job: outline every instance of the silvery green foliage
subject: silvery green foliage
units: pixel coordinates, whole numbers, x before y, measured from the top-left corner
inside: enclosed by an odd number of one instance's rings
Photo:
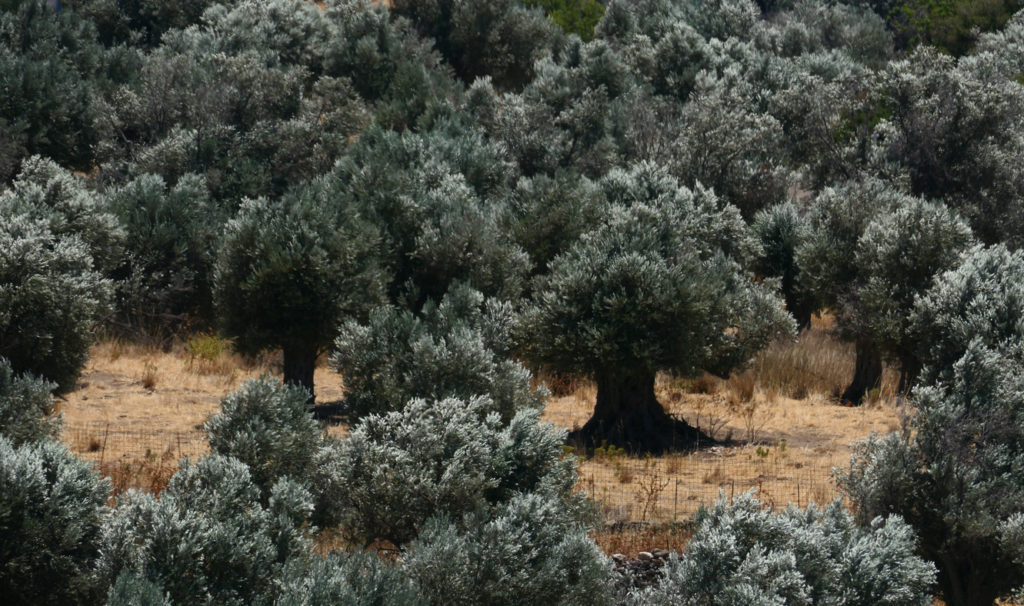
[[[656,41],[660,39],[680,23],[685,23],[705,39],[748,38],[753,32],[761,14],[756,5],[748,0],[700,0],[695,2],[681,3],[670,0],[609,1],[605,16],[596,28],[599,35],[617,41],[625,41],[634,36],[644,36]]]
[[[598,221],[606,209],[603,193],[593,181],[569,171],[557,171],[554,177],[539,175],[520,179],[510,195],[507,232],[530,256],[535,274],[545,273],[551,260],[560,253],[567,249],[594,223]]]
[[[368,325],[349,320],[342,326],[330,364],[345,377],[345,405],[350,414],[359,417],[372,413],[381,414],[402,409],[410,399],[440,400],[451,397],[466,399],[485,395],[506,423],[520,410],[541,407],[545,391],[532,389],[530,372],[510,356],[513,346],[511,330],[515,315],[510,304],[484,297],[464,284],[455,284],[438,305],[429,300],[419,315],[392,307],[382,307],[371,313]]]
[[[614,597],[611,563],[589,537],[586,526],[558,499],[542,494],[517,494],[488,513],[470,513],[457,523],[447,516],[434,517],[427,522],[417,538],[408,547],[401,564],[431,605],[443,606],[472,603],[488,606],[523,604],[544,604],[574,606],[611,604]]]
[[[409,19],[421,35],[433,39],[440,53],[464,82],[468,83],[479,77],[490,75],[499,86],[506,88],[521,86],[532,78],[534,63],[557,47],[564,37],[560,29],[547,19],[543,11],[512,0],[394,0],[390,5],[392,13]]]
[[[896,516],[877,518],[862,529],[838,501],[821,510],[813,505],[804,510],[791,506],[778,514],[764,508],[749,492],[730,503],[723,496],[715,506],[697,513],[695,535],[684,553],[670,557],[660,584],[650,589],[632,593],[627,602],[633,605],[673,604],[718,606],[767,605],[926,606],[933,602],[930,591],[935,579],[935,568],[915,554],[916,540],[913,529]]]
[[[920,338],[911,329],[913,308],[916,300],[931,287],[936,276],[956,265],[960,256],[973,242],[973,236],[966,222],[943,205],[913,198],[900,206],[877,216],[867,225],[855,248],[855,261],[864,281],[858,292],[859,304],[863,306],[867,322],[879,345],[900,361],[904,375],[903,387],[908,390],[919,365]]]
[[[825,304],[837,309],[839,321],[852,323],[857,319],[852,308],[844,314],[862,279],[855,255],[859,241],[873,218],[877,215],[909,203],[911,199],[888,184],[876,179],[865,179],[825,189],[817,195],[808,213],[808,236],[796,252],[797,261],[809,289]]]
[[[125,254],[115,275],[120,281],[118,285],[118,306],[124,323],[139,330],[157,332],[162,328],[178,328],[164,318],[181,318],[198,312],[203,319],[210,320],[212,315],[211,277],[217,244],[228,214],[211,199],[205,183],[198,175],[184,175],[172,187],[157,175],[145,174],[118,187],[108,194],[107,203],[126,228]]]
[[[92,604],[100,597],[91,572],[97,558],[101,524],[104,518],[109,484],[87,463],[71,454],[65,445],[54,442],[27,443],[17,447],[4,436],[0,435],[0,573],[0,602],[7,604]]]
[[[220,51],[230,54],[252,50],[263,53],[268,63],[303,66],[316,75],[323,71],[323,51],[334,32],[324,11],[312,4],[295,2],[291,0],[243,0],[235,2],[213,4],[202,13],[201,23]]]
[[[754,216],[751,227],[761,243],[761,251],[753,265],[754,271],[762,277],[775,278],[779,279],[787,310],[793,315],[800,329],[809,327],[811,314],[816,310],[815,301],[802,282],[800,269],[796,262],[796,251],[805,239],[809,237],[807,220],[790,201],[760,211]]]
[[[322,446],[326,438],[324,428],[309,412],[308,393],[299,386],[283,384],[278,380],[267,375],[248,381],[238,390],[229,394],[222,400],[220,413],[214,415],[202,426],[213,452],[221,455],[235,458],[248,466],[253,481],[267,497],[277,481],[286,476],[297,482],[307,482],[313,471],[316,450]]]
[[[202,175],[213,199],[233,204],[245,197],[279,196],[291,186],[327,172],[349,143],[349,136],[363,128],[368,118],[356,91],[340,77],[323,75],[321,68],[288,62],[309,60],[313,51],[288,36],[301,36],[305,26],[302,17],[313,17],[315,24],[323,25],[318,9],[287,11],[277,4],[257,16],[263,3],[239,5],[237,12],[213,7],[207,26],[168,31],[157,48],[139,57],[131,69],[135,75],[106,95],[99,120],[104,136],[97,152],[103,167],[100,178],[111,185],[145,173],[157,174],[172,184],[186,174]],[[249,36],[225,36],[223,29],[262,17],[279,19],[281,39],[265,40],[268,30],[254,29]],[[269,22],[264,28],[274,29],[277,25]]]
[[[673,370],[687,375],[704,370],[726,373],[741,365],[776,336],[793,332],[793,321],[782,308],[782,304],[766,286],[753,283],[742,267],[756,253],[757,245],[735,208],[720,202],[709,190],[683,188],[664,171],[646,163],[628,170],[615,169],[600,183],[612,207],[606,218],[550,264],[550,272],[536,280],[534,299],[523,315],[524,351],[533,360],[565,371],[589,373],[611,368],[633,371]]]
[[[637,85],[622,57],[606,41],[596,40],[584,43],[573,37],[559,56],[541,59],[535,66],[536,75],[520,94],[505,94],[495,99],[496,112],[482,120],[493,138],[500,140],[526,176],[541,173],[552,175],[560,168],[571,167],[590,178],[597,178],[621,162],[619,144],[615,137],[631,122],[628,112],[633,110],[624,95]],[[496,96],[489,83],[473,86],[477,95],[483,95],[485,86]]]
[[[56,385],[27,373],[16,376],[9,362],[5,358],[0,358],[0,435],[9,440],[12,446],[17,447],[27,442],[38,442],[57,438],[61,428],[61,417],[55,409],[52,393]]]
[[[520,295],[529,266],[529,256],[500,232],[505,210],[500,195],[512,177],[514,166],[502,159],[500,146],[485,139],[483,132],[458,118],[439,119],[432,130],[421,133],[388,131],[378,128],[369,129],[327,180],[334,197],[351,199],[362,215],[380,230],[384,251],[382,262],[393,274],[389,290],[392,300],[417,310],[430,298],[438,302],[454,281],[464,281],[487,295],[512,300]]]
[[[397,87],[403,84],[402,79],[413,75],[420,76],[422,85],[438,86],[440,78],[431,72],[442,72],[439,58],[426,41],[421,41],[406,20],[396,18],[392,20],[387,7],[367,0],[337,0],[326,4],[325,14],[335,29],[334,35],[327,41],[325,48],[325,67],[330,75],[350,78],[359,94],[369,101],[398,96]],[[405,92],[411,96],[419,87],[409,87]]]
[[[108,593],[106,606],[173,606],[168,595],[163,590],[161,586],[139,574],[126,570],[118,576]]]
[[[962,356],[937,384],[917,389],[912,395],[917,411],[905,431],[859,443],[847,473],[840,478],[862,524],[877,515],[900,514],[920,533],[920,553],[937,564],[942,595],[948,604],[989,604],[1024,584],[1024,567],[1018,545],[1005,540],[1017,532],[1024,505],[1024,393],[1020,359],[1010,359],[978,337],[971,341]]]
[[[290,561],[283,573],[281,592],[274,606],[333,606],[341,604],[348,606],[425,606],[428,602],[415,587],[410,577],[402,567],[386,561],[372,553],[357,553],[333,552],[324,557],[314,556]]]
[[[96,271],[88,248],[77,235],[59,237],[52,233],[41,220],[22,214],[6,216],[0,227],[0,357],[7,358],[16,373],[28,372],[55,382],[59,393],[69,391],[86,363],[95,325],[106,312],[110,294],[110,283]]]
[[[879,125],[885,157],[896,159],[901,172],[905,172],[912,193],[927,198],[941,199],[966,217],[979,239],[988,244],[1004,241],[1014,247],[1020,247],[1021,224],[1024,219],[1018,158],[1024,157],[1024,139],[1020,135],[1024,118],[1024,86],[991,68],[985,60],[969,58],[960,63],[927,45],[921,45],[906,59],[890,63],[879,85],[887,115]]]
[[[102,197],[87,189],[84,181],[48,158],[33,156],[23,161],[20,171],[8,189],[0,193],[0,216],[8,217],[17,214],[23,214],[43,222],[56,237],[76,236],[87,246],[95,267],[100,271],[106,272],[114,268],[120,260],[125,232],[117,217],[110,209]]]
[[[758,210],[784,200],[791,181],[796,181],[785,164],[783,126],[776,118],[758,107],[752,100],[757,94],[744,82],[736,86],[730,79],[745,77],[737,64],[718,78],[703,74],[697,80],[681,113],[682,126],[670,167],[683,183],[696,187],[703,185],[710,188],[723,199],[740,209],[745,217],[752,217]]]
[[[977,341],[984,346],[1022,361],[1021,342],[1024,337],[1024,251],[1011,252],[1001,245],[990,247],[977,246],[966,252],[955,267],[937,276],[933,286],[916,301],[911,320],[911,332],[918,342],[918,351],[923,365],[922,384],[947,383],[953,378],[955,367],[973,342]]]
[[[562,457],[564,433],[538,421],[539,410],[520,411],[506,426],[485,397],[468,400],[448,399],[438,401],[412,400],[400,411],[368,416],[354,427],[321,469],[335,492],[331,497],[344,531],[351,539],[368,544],[379,538],[401,546],[416,538],[429,518],[443,513],[457,520],[470,511],[489,511],[521,493],[536,493],[557,501],[572,517],[579,517],[588,509],[582,496],[573,494],[575,475],[573,460]]]
[[[98,137],[95,127],[97,88],[95,84],[105,62],[102,47],[97,43],[95,27],[75,11],[54,12],[47,4],[22,0],[5,1],[0,17],[0,79],[5,83],[0,110],[0,182],[7,184],[25,159],[37,154],[53,158],[62,165],[88,171],[94,166],[94,147]]]
[[[103,583],[111,584],[123,573],[136,574],[163,589],[174,603],[243,605],[271,602],[279,589],[278,582],[286,560],[306,554],[312,546],[306,525],[313,508],[311,497],[306,490],[288,478],[280,479],[271,489],[267,505],[263,504],[259,487],[253,483],[247,466],[234,458],[213,455],[192,463],[185,460],[161,496],[131,491],[125,494],[103,526],[98,574]]]
[[[859,7],[841,3],[823,3],[810,0],[799,0],[788,10],[776,12],[766,26],[758,29],[756,39],[759,46],[770,49],[777,55],[791,57],[821,51],[838,50],[861,63],[876,68],[884,66],[893,55],[893,41],[891,33],[887,31],[884,19],[866,7]]]

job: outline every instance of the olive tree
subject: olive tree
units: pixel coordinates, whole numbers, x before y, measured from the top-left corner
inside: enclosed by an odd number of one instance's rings
[[[127,332],[139,331],[156,337],[161,332],[174,332],[190,322],[213,323],[211,284],[218,238],[228,214],[212,200],[202,178],[195,175],[182,176],[172,187],[157,175],[145,174],[112,190],[107,197],[109,206],[125,227],[125,254],[113,276],[118,279],[119,328]]]
[[[919,532],[919,554],[936,563],[942,598],[952,606],[991,605],[1024,584],[1024,562],[1019,557],[1019,546],[1005,540],[1024,513],[1024,395],[1019,357],[1010,358],[986,345],[983,338],[975,338],[939,384],[919,388],[912,393],[916,411],[909,425],[902,431],[860,443],[841,482],[855,506],[858,518],[864,525],[878,515],[899,514]]]
[[[0,357],[6,358],[16,373],[28,372],[55,382],[59,393],[70,391],[86,362],[95,326],[107,310],[111,286],[94,267],[89,249],[76,234],[58,238],[42,222],[24,214],[7,216],[0,228]]]
[[[816,311],[814,299],[801,282],[800,269],[796,261],[796,250],[808,236],[808,227],[806,218],[802,216],[794,204],[787,202],[758,212],[754,217],[751,227],[760,241],[762,250],[754,264],[754,270],[761,276],[779,279],[787,310],[793,315],[800,330],[810,327],[811,315]]]
[[[597,445],[604,441],[637,450],[661,451],[691,445],[703,438],[696,429],[669,416],[654,396],[655,373],[663,370],[691,376],[705,370],[725,376],[778,336],[792,334],[794,326],[776,295],[763,285],[753,282],[741,264],[749,259],[757,246],[735,208],[721,204],[710,191],[685,189],[663,171],[646,163],[627,171],[615,170],[601,182],[612,207],[605,219],[549,264],[549,273],[538,278],[522,321],[523,352],[530,360],[553,369],[591,375],[598,385],[595,413],[579,433],[584,442]]]
[[[283,354],[285,383],[298,383],[313,395],[313,375],[317,357],[333,342],[338,326],[345,318],[364,316],[370,308],[381,301],[383,281],[376,257],[377,234],[373,228],[365,224],[345,201],[332,199],[314,184],[297,190],[277,200],[263,198],[244,202],[236,217],[228,222],[214,270],[214,294],[225,333],[236,339],[236,348],[248,352],[280,348]]]
[[[915,344],[918,339],[908,331],[915,298],[925,293],[935,276],[956,264],[959,254],[972,243],[972,235],[965,222],[940,203],[930,203],[903,193],[887,183],[869,179],[824,190],[816,199],[809,213],[809,235],[797,249],[797,261],[807,286],[820,302],[835,312],[839,337],[855,342],[856,356],[854,376],[840,397],[844,402],[859,403],[868,392],[880,385],[884,353],[900,362],[902,372],[901,389],[905,393],[911,386],[920,366]]]

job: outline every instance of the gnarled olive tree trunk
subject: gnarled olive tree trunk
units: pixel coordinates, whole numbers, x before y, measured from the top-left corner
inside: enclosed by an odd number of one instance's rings
[[[654,391],[655,371],[615,372],[598,373],[596,377],[597,389],[597,400],[593,416],[582,428],[570,435],[570,441],[582,442],[585,447],[595,447],[607,442],[630,452],[658,454],[669,451],[690,449],[713,444],[715,441],[687,423],[670,416],[657,400]]]
[[[863,338],[856,341],[856,356],[854,377],[851,383],[842,394],[841,401],[845,404],[860,405],[869,391],[880,387],[883,369],[881,352],[872,340]]]
[[[309,406],[315,405],[314,389],[314,372],[319,352],[316,345],[289,345],[283,348],[283,378],[285,383],[300,385],[309,392]]]

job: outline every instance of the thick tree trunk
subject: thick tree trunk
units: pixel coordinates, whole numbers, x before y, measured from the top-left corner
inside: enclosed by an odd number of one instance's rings
[[[592,418],[579,430],[570,435],[570,441],[582,442],[584,447],[591,448],[608,443],[635,453],[649,453],[658,454],[668,451],[683,450],[715,444],[713,440],[685,422],[669,416],[657,400],[654,392],[655,372],[637,372],[633,373],[599,373],[597,377],[597,401]]]
[[[813,305],[809,304],[804,300],[805,298],[795,294],[786,292],[785,295],[786,308],[796,320],[798,332],[811,328],[811,321],[814,310]]]
[[[944,565],[938,577],[939,586],[942,591],[942,596],[948,606],[994,606],[1000,592],[993,589],[998,584],[993,582],[988,572],[969,565],[965,566],[963,562],[951,557],[946,554],[941,558]],[[1009,570],[1006,574],[1012,574]]]
[[[854,378],[851,383],[842,394],[841,399],[844,404],[857,405],[861,404],[865,396],[869,391],[880,387],[882,375],[882,361],[881,354],[873,342],[868,339],[859,339],[856,343],[856,357]]]
[[[315,402],[314,395],[314,373],[318,352],[316,346],[293,346],[283,348],[283,370],[285,383],[298,385],[304,387],[309,393],[309,403],[311,407]]]

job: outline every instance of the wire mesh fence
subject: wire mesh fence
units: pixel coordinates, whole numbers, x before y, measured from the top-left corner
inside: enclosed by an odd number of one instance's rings
[[[753,489],[762,503],[774,507],[783,507],[791,503],[803,507],[812,502],[826,504],[842,496],[832,475],[832,463],[826,459],[818,462],[799,461],[768,450],[741,449],[737,451],[717,451],[643,459],[618,456],[597,456],[581,463],[579,471],[580,477],[578,488],[593,496],[601,504],[609,523],[640,521],[647,522],[681,521],[691,517],[700,506],[713,504],[721,495],[731,498]]]
[[[609,523],[682,521],[692,516],[700,506],[713,504],[721,493],[730,498],[753,489],[764,504],[781,507],[791,503],[804,507],[810,502],[829,503],[840,495],[831,474],[832,466],[840,462],[824,457],[819,460],[789,456],[785,449],[775,448],[712,449],[689,454],[676,454],[647,458],[630,457],[616,451],[602,452],[580,462],[578,487],[599,502]],[[203,433],[197,429],[188,431],[119,426],[108,421],[64,426],[64,438],[72,450],[105,471],[135,468],[137,475],[153,469],[165,474],[182,457],[200,457],[210,451]],[[137,477],[132,480],[136,486],[144,486],[147,482]]]
[[[63,432],[64,438],[72,451],[87,460],[100,464],[120,462],[129,463],[136,461],[159,458],[176,460],[187,456],[194,458],[208,453],[209,449],[208,444],[203,433],[197,429],[187,431],[137,427],[125,427],[109,422],[94,422],[85,424],[65,425]]]

